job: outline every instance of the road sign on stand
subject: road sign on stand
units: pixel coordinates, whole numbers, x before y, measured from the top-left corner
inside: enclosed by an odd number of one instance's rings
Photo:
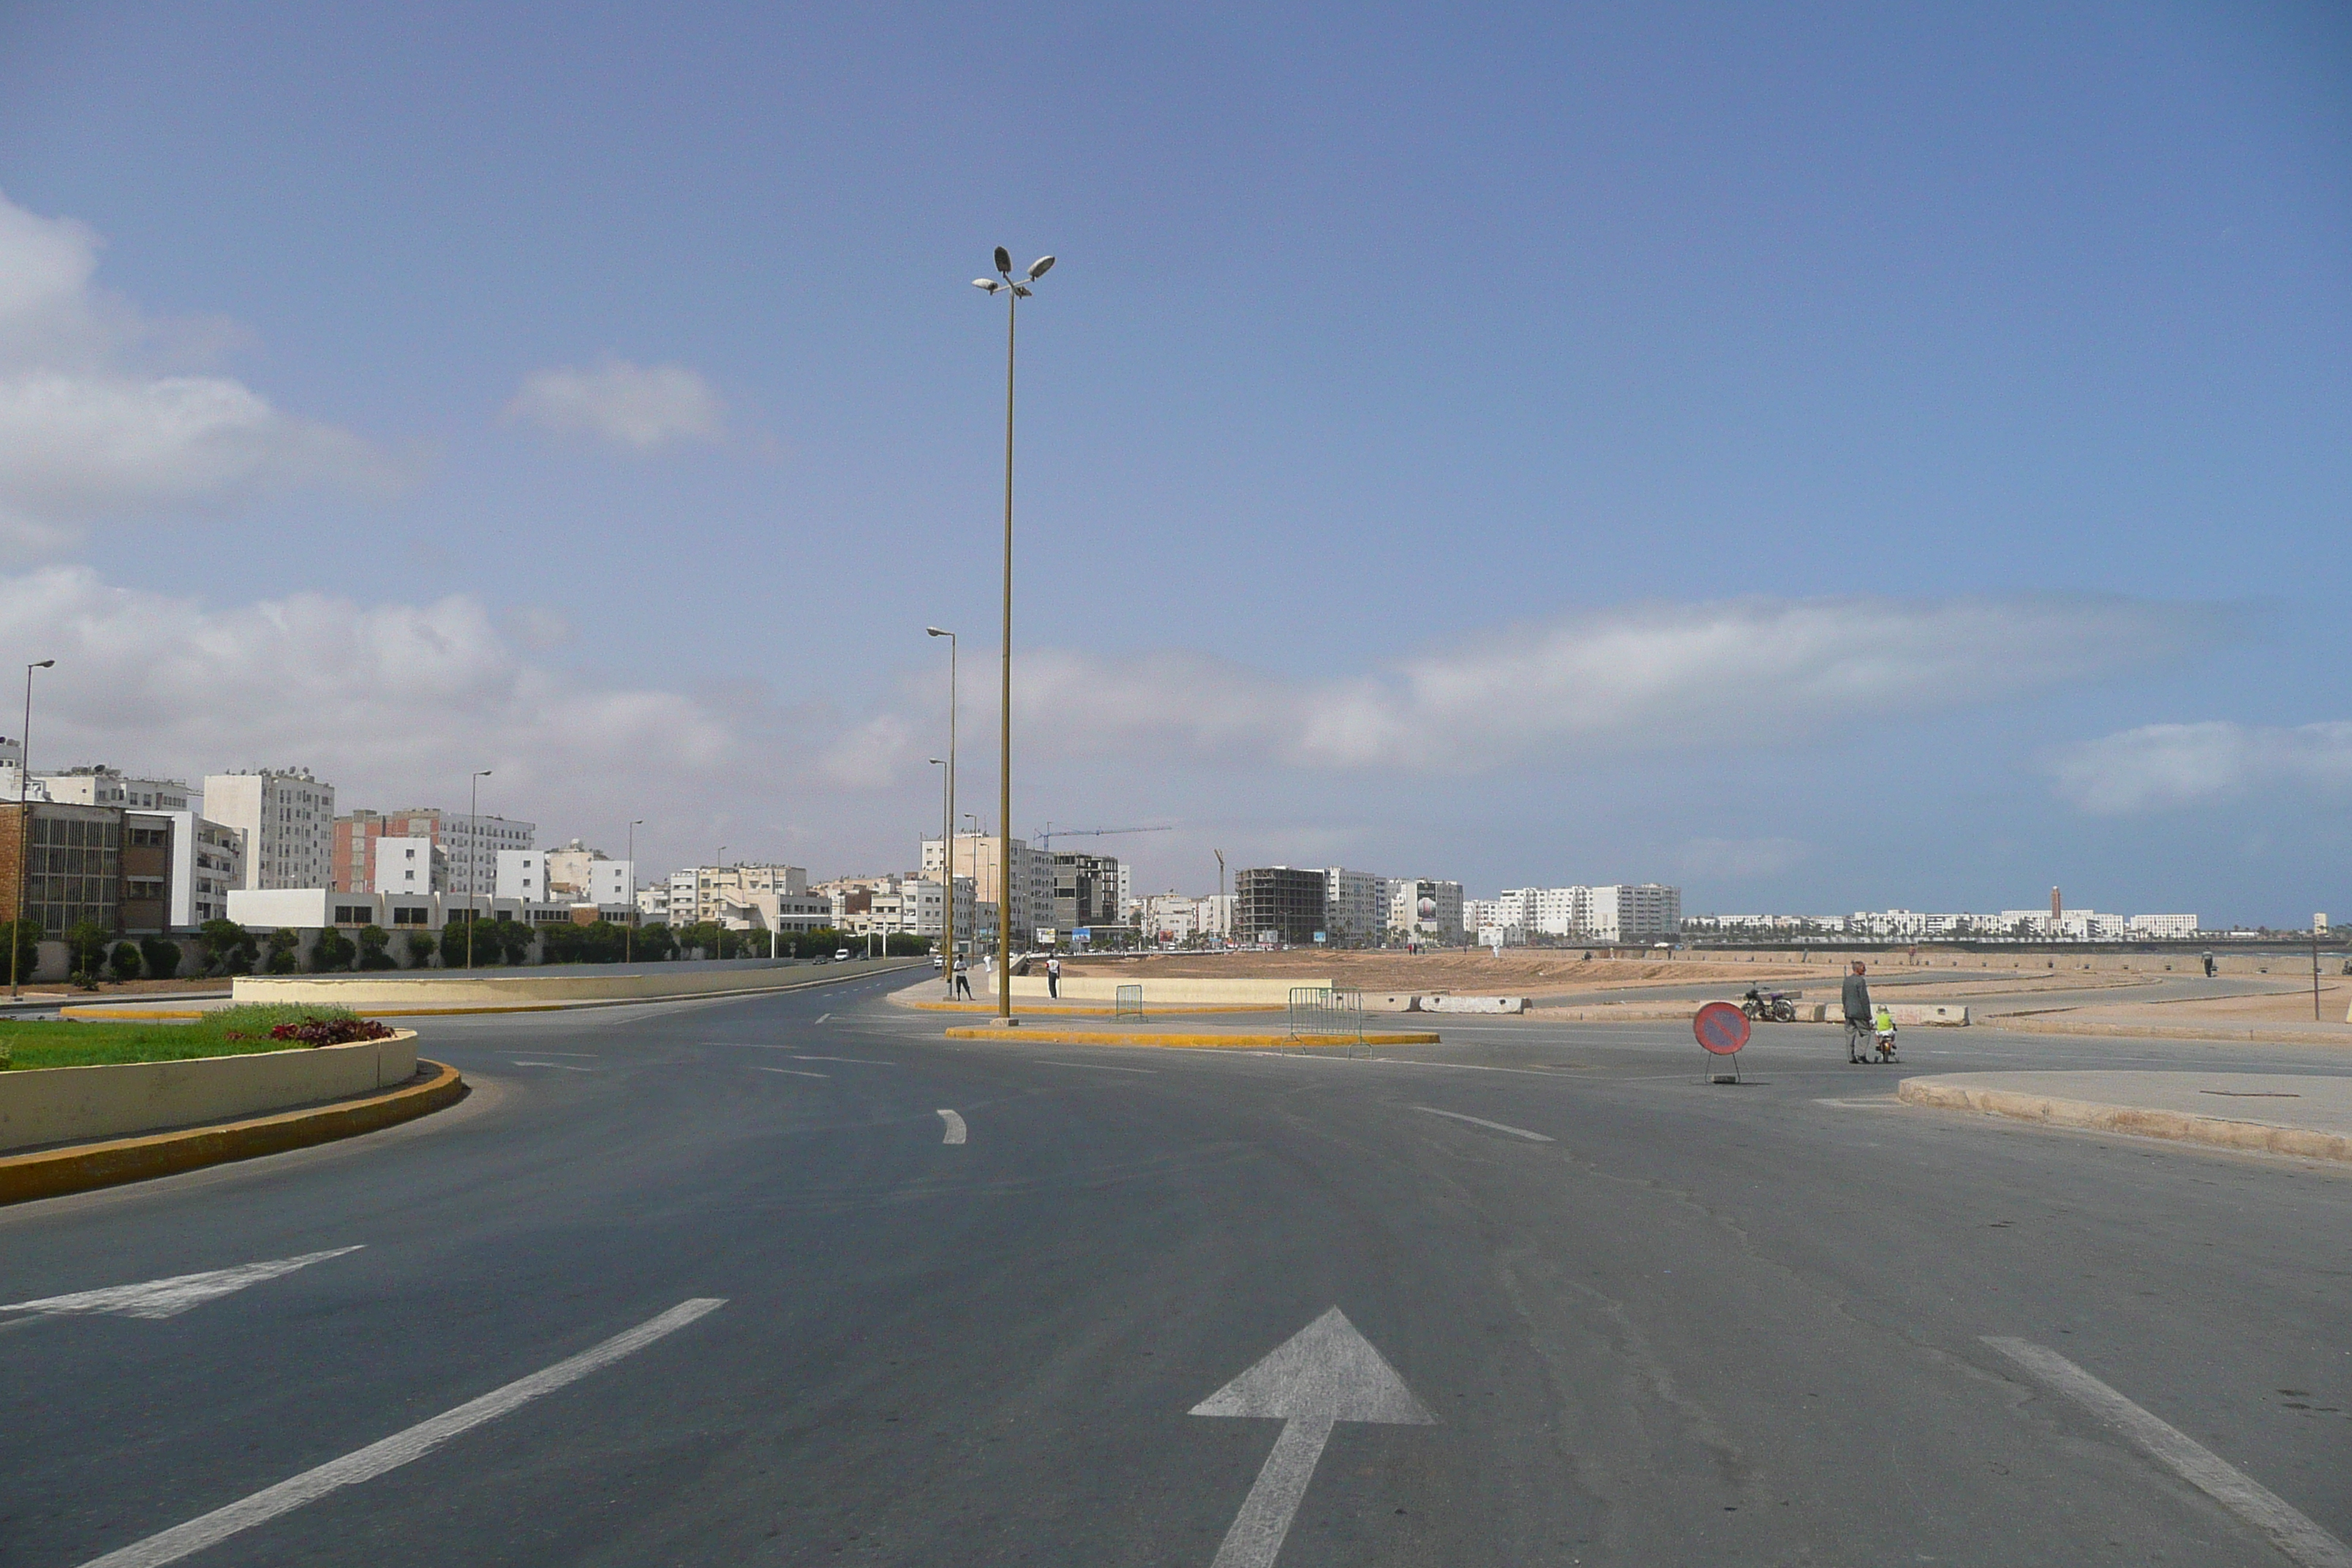
[[[1751,1026],[1746,1015],[1738,1005],[1726,1002],[1713,1002],[1702,1006],[1694,1018],[1694,1034],[1700,1046],[1713,1056],[1731,1058],[1732,1073],[1713,1075],[1714,1083],[1739,1083],[1738,1053],[1748,1041]]]

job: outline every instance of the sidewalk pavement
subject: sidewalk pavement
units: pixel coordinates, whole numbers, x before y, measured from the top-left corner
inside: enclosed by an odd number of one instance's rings
[[[2300,1075],[2119,1070],[1957,1073],[1904,1079],[1897,1097],[1910,1104],[1979,1111],[2036,1121],[2312,1158],[2352,1161],[2352,1075]]]

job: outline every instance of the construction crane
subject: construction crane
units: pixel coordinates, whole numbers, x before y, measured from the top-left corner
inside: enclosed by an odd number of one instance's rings
[[[1103,827],[1076,830],[1066,829],[1055,831],[1049,820],[1044,830],[1034,837],[1044,850],[1050,852],[1052,839],[1058,837],[1114,836],[1173,830],[1171,825],[1118,827]]]

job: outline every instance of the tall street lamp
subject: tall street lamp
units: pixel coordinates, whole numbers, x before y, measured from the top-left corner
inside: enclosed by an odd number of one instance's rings
[[[1021,281],[1012,279],[1009,250],[999,245],[992,257],[999,278],[973,279],[973,285],[989,294],[1006,293],[1008,311],[1002,668],[1000,702],[1000,805],[998,883],[999,927],[997,977],[999,1018],[1010,1020],[1011,891],[1009,825],[1012,818],[1010,785],[1012,606],[1013,574],[1014,355],[1018,302],[1034,292],[1028,286],[1052,268],[1055,258],[1049,254],[1031,264]]]
[[[634,831],[635,826],[643,825],[644,819],[634,819],[627,827],[629,879],[629,893],[632,908],[625,922],[625,964],[633,962],[633,935],[638,913],[635,908],[636,896],[634,850]]]
[[[474,901],[480,879],[479,858],[478,782],[481,778],[491,776],[492,770],[478,770],[469,776],[468,850],[468,880],[466,965],[469,973],[473,965],[475,927],[478,921]]]
[[[950,642],[950,742],[947,767],[945,820],[942,843],[944,913],[943,918],[943,975],[952,1000],[955,930],[952,898],[955,805],[957,727],[957,675],[958,644],[956,632],[927,626],[927,636],[935,638],[944,637]]]
[[[29,725],[34,670],[54,668],[55,659],[48,659],[26,665],[23,728],[20,732],[17,887],[15,915],[9,935],[10,953],[10,999],[21,1000],[19,958],[22,943],[22,924],[26,918],[26,889],[29,879],[28,852]]]

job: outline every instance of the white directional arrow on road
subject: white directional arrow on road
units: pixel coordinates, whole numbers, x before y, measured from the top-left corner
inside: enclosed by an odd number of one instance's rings
[[[151,1320],[168,1319],[212,1300],[292,1272],[308,1265],[362,1249],[352,1246],[231,1268],[4,1305],[0,1305],[0,1312],[51,1314],[103,1313]]]
[[[1212,1568],[1272,1568],[1334,1425],[1338,1422],[1430,1425],[1436,1419],[1412,1394],[1391,1367],[1335,1306],[1192,1410],[1192,1415],[1282,1419],[1285,1426],[1215,1558]]]

